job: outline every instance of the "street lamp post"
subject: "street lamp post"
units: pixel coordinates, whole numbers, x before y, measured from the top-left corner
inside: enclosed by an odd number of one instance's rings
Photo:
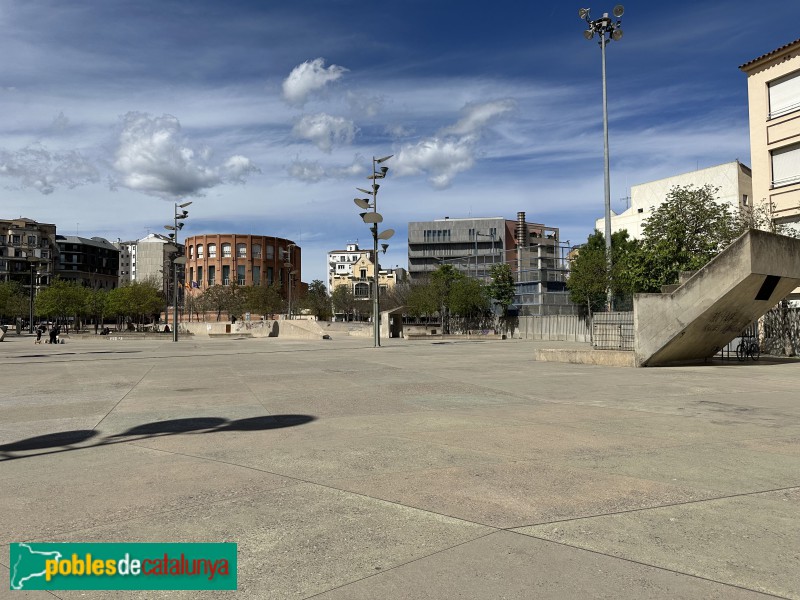
[[[287,316],[290,321],[292,317],[292,289],[293,285],[292,276],[297,273],[293,269],[293,265],[291,261],[291,249],[296,247],[295,243],[288,244],[287,249],[282,251],[283,255],[284,265],[287,269],[287,282],[288,288],[287,292],[288,298],[288,305]]]
[[[604,182],[605,204],[605,237],[607,272],[610,277],[612,263],[611,246],[610,178],[608,132],[606,69],[605,48],[607,43],[612,40],[619,41],[623,36],[620,19],[615,21],[605,12],[601,18],[594,20],[590,20],[590,9],[582,7],[579,11],[579,18],[584,19],[588,25],[588,29],[584,31],[584,37],[590,41],[596,33],[600,39],[602,74],[603,131],[604,137]],[[613,10],[613,15],[617,20],[623,15],[625,8],[621,5],[616,5]],[[612,292],[609,284],[607,291],[607,302],[609,311],[612,305]]]
[[[186,260],[186,256],[178,256],[179,248],[178,233],[184,226],[183,220],[187,218],[189,213],[184,209],[193,203],[190,201],[179,204],[174,203],[174,216],[173,225],[168,225],[164,228],[173,232],[169,236],[174,241],[175,251],[172,255],[173,279],[173,328],[172,332],[173,336],[173,342],[178,342],[178,293],[179,289],[178,284],[178,264],[185,264]]]
[[[380,158],[372,157],[373,173],[367,177],[372,183],[371,190],[356,188],[360,192],[370,195],[372,198],[358,198],[354,199],[355,204],[363,209],[372,208],[372,212],[360,213],[363,221],[369,224],[373,238],[373,286],[373,309],[374,347],[380,347],[380,307],[379,296],[380,292],[379,279],[378,240],[386,240],[392,237],[394,230],[390,229],[378,233],[378,224],[382,222],[383,218],[377,211],[377,196],[380,186],[377,182],[378,179],[385,179],[389,167],[382,166],[378,169],[379,165],[390,159],[393,155]]]
[[[28,256],[27,258],[30,264],[30,283],[29,306],[29,333],[34,334],[34,308],[35,286],[35,277],[40,261],[38,257],[34,256]]]

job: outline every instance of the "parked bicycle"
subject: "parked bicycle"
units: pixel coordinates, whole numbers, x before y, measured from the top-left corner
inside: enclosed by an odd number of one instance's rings
[[[760,349],[757,340],[753,338],[746,338],[741,340],[736,349],[736,354],[739,361],[745,361],[749,356],[754,361],[758,360],[760,356]]]

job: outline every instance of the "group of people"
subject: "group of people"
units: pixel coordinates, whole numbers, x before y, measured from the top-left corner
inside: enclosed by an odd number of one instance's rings
[[[60,325],[56,324],[49,328],[49,341],[45,343],[55,344],[59,343],[59,337],[61,330]],[[35,343],[38,344],[42,343],[42,337],[44,333],[48,331],[48,328],[46,324],[42,323],[35,330],[36,334],[36,338]]]

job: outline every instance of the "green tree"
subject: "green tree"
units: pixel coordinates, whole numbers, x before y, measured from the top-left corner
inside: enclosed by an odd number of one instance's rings
[[[251,312],[264,315],[273,315],[281,312],[284,303],[280,293],[280,285],[274,282],[271,286],[252,286],[246,289],[247,294],[246,299],[246,306]]]
[[[108,292],[102,289],[93,289],[88,292],[84,309],[84,314],[94,319],[96,332],[99,324],[103,321],[107,308]]]
[[[29,298],[24,292],[23,288],[18,282],[12,281],[0,282],[0,317],[12,318],[21,317],[28,314],[29,306]]]
[[[216,320],[220,322],[222,312],[228,310],[229,302],[229,293],[226,286],[216,284],[206,289],[202,295],[202,302],[208,310],[217,312]]]
[[[669,192],[664,203],[657,207],[644,223],[641,253],[635,263],[636,268],[632,274],[635,291],[658,292],[662,286],[677,283],[681,271],[697,270],[713,258],[740,234],[742,227],[728,205],[719,203],[716,199],[718,189],[708,185],[699,188],[675,186]]]
[[[164,300],[162,292],[153,281],[133,281],[129,285],[110,290],[106,298],[106,310],[108,314],[116,316],[122,321],[135,322],[139,324],[143,323],[145,319],[160,314],[164,306]]]
[[[84,314],[89,291],[79,283],[56,278],[50,285],[40,290],[35,299],[35,312],[37,316],[52,317],[56,319],[65,319],[72,316],[77,319]]]
[[[425,281],[415,282],[410,285],[407,301],[407,311],[414,317],[431,316],[439,312],[440,307],[434,295],[432,287],[429,280]]]
[[[639,262],[643,260],[639,242],[630,238],[626,230],[612,233],[612,267],[610,273],[607,268],[605,238],[601,232],[596,230],[589,237],[586,244],[579,248],[577,256],[571,263],[567,286],[572,302],[586,306],[590,314],[602,309],[607,303],[607,291],[610,289],[614,298],[614,307],[626,306],[630,303],[632,294],[636,291],[634,275],[637,271]]]
[[[438,309],[442,322],[443,333],[450,334],[451,298],[451,291],[456,281],[466,277],[464,274],[458,271],[451,265],[443,265],[431,274],[430,280],[431,292],[434,301]]]
[[[336,313],[345,315],[346,320],[351,321],[358,305],[350,285],[340,285],[336,287],[331,295],[331,300],[335,314]]]
[[[307,294],[300,300],[300,305],[309,310],[318,320],[326,320],[330,318],[331,310],[331,300],[329,296],[324,282],[320,280],[313,280],[309,285]]]
[[[488,291],[491,297],[500,307],[502,312],[500,318],[503,331],[508,331],[510,323],[510,319],[508,314],[509,308],[513,303],[516,289],[513,275],[510,266],[506,263],[492,265],[491,272],[492,281],[489,285]]]

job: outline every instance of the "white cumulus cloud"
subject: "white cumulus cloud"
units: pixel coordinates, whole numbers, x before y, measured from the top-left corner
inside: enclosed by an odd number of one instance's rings
[[[318,58],[313,60],[304,62],[293,69],[283,83],[283,98],[289,104],[302,106],[313,92],[322,88],[329,83],[338,80],[348,69],[335,65],[325,68],[325,58]]]
[[[212,163],[212,151],[208,147],[191,148],[184,136],[178,119],[170,115],[155,117],[145,113],[130,112],[122,117],[122,128],[113,166],[117,173],[122,186],[151,195],[168,198],[176,198],[193,195],[202,195],[202,191],[226,183],[242,183],[249,173],[258,171],[248,158],[238,155],[230,157],[218,164]]]
[[[456,139],[433,138],[405,146],[397,153],[394,161],[394,171],[399,176],[426,173],[433,187],[440,189],[448,187],[456,175],[471,168],[474,164],[474,144],[470,138]]]
[[[434,188],[443,189],[450,185],[457,174],[471,169],[474,165],[480,139],[483,132],[490,124],[515,108],[514,100],[504,99],[483,103],[474,103],[466,105],[462,110],[463,117],[454,124],[440,130],[439,134],[412,144],[406,144],[402,146],[395,160],[395,171],[398,176],[425,174]]]
[[[297,121],[293,129],[293,133],[296,137],[308,140],[315,144],[320,150],[330,153],[334,145],[344,145],[352,143],[356,130],[354,123],[342,117],[334,116],[323,113],[304,116]]]

